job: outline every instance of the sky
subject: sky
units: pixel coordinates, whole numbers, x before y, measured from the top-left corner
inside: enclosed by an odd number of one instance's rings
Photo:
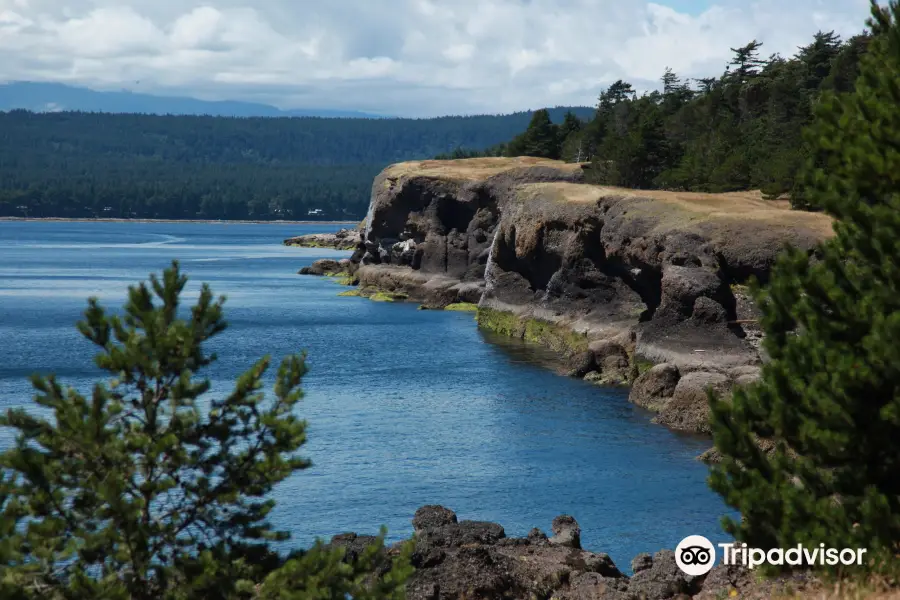
[[[764,44],[761,53],[790,56],[817,31],[834,31],[847,38],[863,30],[870,0],[505,0],[0,0],[0,81],[51,81],[100,89],[262,102],[284,108],[323,108],[357,110],[399,116],[423,117],[450,114],[502,113],[559,105],[594,105],[601,90],[620,77],[641,90],[655,89],[666,66],[684,78],[720,75],[731,55],[730,49],[758,38]]]

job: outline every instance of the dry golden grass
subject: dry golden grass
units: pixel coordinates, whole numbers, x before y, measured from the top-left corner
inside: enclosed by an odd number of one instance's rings
[[[430,160],[399,163],[389,166],[384,172],[388,177],[411,176],[424,176],[442,179],[463,180],[482,180],[515,168],[542,166],[552,167],[566,172],[575,173],[581,170],[581,165],[576,163],[565,163],[561,161],[530,157],[486,157],[480,158],[449,160]]]
[[[654,200],[658,202],[636,202],[633,215],[653,218],[658,221],[658,230],[672,230],[713,222],[723,235],[746,235],[749,230],[803,231],[822,240],[833,235],[832,220],[823,214],[792,210],[786,200],[764,200],[760,191],[731,192],[718,194],[653,190],[639,190],[574,183],[554,182],[523,184],[520,189],[520,200],[526,202],[540,198],[573,203],[592,203],[609,196]],[[394,164],[385,170],[386,186],[391,187],[395,179],[401,177],[429,177],[454,182],[480,181],[513,169],[538,166],[550,167],[574,174],[582,169],[582,164],[529,157],[489,157],[440,161],[435,160],[415,161]]]
[[[652,204],[645,203],[635,204],[635,213],[649,216],[666,214],[666,218],[660,225],[667,227],[682,227],[688,222],[713,221],[724,223],[729,221],[744,224],[755,221],[765,225],[789,228],[801,228],[826,238],[833,234],[831,218],[824,214],[790,210],[789,202],[782,200],[765,200],[759,191],[732,192],[719,194],[654,190],[636,190],[603,186],[554,182],[523,185],[523,200],[537,196],[549,197],[560,201],[582,203],[593,203],[604,197],[612,196],[660,201]]]

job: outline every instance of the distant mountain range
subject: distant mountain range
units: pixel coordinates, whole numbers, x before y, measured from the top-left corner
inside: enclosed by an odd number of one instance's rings
[[[265,104],[235,101],[208,101],[186,97],[172,97],[122,91],[115,92],[101,91],[55,83],[23,82],[0,83],[0,111],[22,109],[38,112],[82,111],[86,112],[223,116],[230,117],[313,117],[336,118],[385,118],[385,116],[356,111],[325,109],[306,109],[284,110]]]

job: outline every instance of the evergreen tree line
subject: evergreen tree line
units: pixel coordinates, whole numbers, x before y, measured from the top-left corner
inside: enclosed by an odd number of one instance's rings
[[[36,113],[18,110],[0,114],[0,216],[63,217],[267,219],[302,219],[318,208],[317,218],[361,219],[367,208],[372,180],[383,167],[398,161],[421,159],[462,146],[482,149],[509,138],[526,126],[531,113],[424,119],[243,118],[85,113]],[[559,119],[567,109],[550,110]],[[580,115],[589,116],[591,109],[575,109]]]
[[[587,123],[571,113],[555,126],[544,109],[535,112],[527,129],[510,141],[480,153],[461,150],[441,158],[527,155],[578,162],[590,162],[589,181],[630,188],[672,189],[711,192],[758,189],[772,197],[791,192],[796,202],[802,205],[802,190],[796,184],[798,171],[811,154],[801,132],[814,120],[814,107],[824,92],[846,93],[852,90],[860,68],[860,62],[870,43],[872,34],[864,32],[845,41],[833,32],[819,32],[790,59],[774,54],[763,58],[763,44],[755,40],[732,50],[734,56],[720,76],[686,81],[668,68],[662,76],[662,89],[638,96],[631,84],[620,79],[600,94],[594,117]]]

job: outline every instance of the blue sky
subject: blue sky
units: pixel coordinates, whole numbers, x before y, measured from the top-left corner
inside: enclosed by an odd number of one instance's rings
[[[642,90],[654,88],[667,65],[686,78],[721,74],[732,48],[758,38],[764,43],[763,54],[791,54],[819,29],[850,36],[862,30],[869,9],[867,0],[419,0],[0,0],[0,80],[54,81],[103,89],[130,89],[161,94],[189,95],[206,99],[258,100],[285,108],[310,107],[349,109],[408,116],[514,111],[561,104],[593,104],[602,88],[621,77]]]
[[[711,2],[704,0],[669,0],[667,1],[660,1],[659,3],[670,7],[678,11],[691,15],[698,15],[709,8],[711,6]]]

